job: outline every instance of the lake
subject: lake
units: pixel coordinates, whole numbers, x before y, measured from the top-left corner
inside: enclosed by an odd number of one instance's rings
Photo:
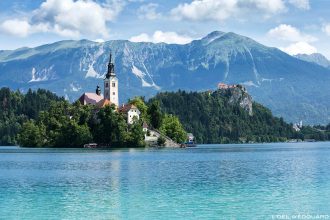
[[[330,142],[322,143],[294,143],[239,145],[201,145],[196,148],[178,149],[121,149],[107,150],[85,149],[30,149],[14,147],[0,147],[0,219],[167,219],[286,219],[301,215],[302,219],[313,219],[319,215],[324,219],[330,219]]]

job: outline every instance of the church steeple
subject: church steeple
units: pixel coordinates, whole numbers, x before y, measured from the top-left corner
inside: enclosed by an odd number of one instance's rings
[[[114,68],[114,64],[112,60],[112,55],[110,51],[110,57],[108,65],[108,68],[106,76],[104,80],[104,98],[109,100],[109,101],[117,106],[119,105],[118,92],[118,79],[116,76]]]
[[[112,61],[112,54],[110,51],[110,57],[108,65],[108,70],[106,76],[106,78],[110,78],[112,76],[116,76],[114,68],[114,63]]]

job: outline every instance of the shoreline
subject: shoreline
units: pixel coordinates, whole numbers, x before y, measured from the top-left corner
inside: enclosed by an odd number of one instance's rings
[[[1,146],[0,144],[0,148],[4,149],[4,148],[31,149],[76,149],[97,150],[110,150],[131,149],[180,149],[192,149],[196,148],[200,149],[200,146],[240,146],[245,145],[250,146],[257,145],[261,145],[282,144],[296,144],[317,143],[330,143],[330,141],[301,141],[299,142],[278,142],[258,143],[239,143],[219,144],[198,144],[197,143],[195,147],[188,147],[184,148],[176,147],[100,147],[94,148],[74,147],[22,147],[17,145]]]

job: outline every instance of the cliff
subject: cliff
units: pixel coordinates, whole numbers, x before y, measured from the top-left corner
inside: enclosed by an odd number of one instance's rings
[[[244,87],[240,85],[236,85],[232,87],[225,89],[219,89],[220,93],[225,96],[229,97],[229,99],[228,103],[232,105],[239,104],[239,106],[243,108],[244,110],[248,112],[251,117],[253,114],[253,101],[251,96],[249,95]]]

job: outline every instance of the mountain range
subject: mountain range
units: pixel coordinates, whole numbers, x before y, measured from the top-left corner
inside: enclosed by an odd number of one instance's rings
[[[212,89],[216,89],[219,82],[244,85],[255,101],[259,102],[270,108],[276,116],[280,116],[290,122],[302,121],[309,124],[325,124],[330,122],[330,69],[315,63],[303,60],[289,55],[276,48],[268,47],[257,42],[250,38],[233,33],[216,31],[199,40],[183,45],[159,43],[136,43],[125,40],[117,40],[100,43],[86,40],[74,41],[62,41],[33,48],[24,48],[8,51],[0,51],[0,87],[8,87],[25,91],[29,88],[45,88],[65,97],[71,101],[75,100],[85,91],[95,91],[96,85],[102,85],[106,71],[110,50],[115,58],[115,70],[119,79],[120,92],[119,97],[121,102],[125,102],[129,98],[135,96],[144,96],[148,98],[161,91],[172,91],[179,90],[200,91]]]
[[[323,55],[319,53],[314,53],[312,54],[299,54],[295,55],[296,58],[309,62],[317,64],[326,68],[330,68],[330,61]]]

